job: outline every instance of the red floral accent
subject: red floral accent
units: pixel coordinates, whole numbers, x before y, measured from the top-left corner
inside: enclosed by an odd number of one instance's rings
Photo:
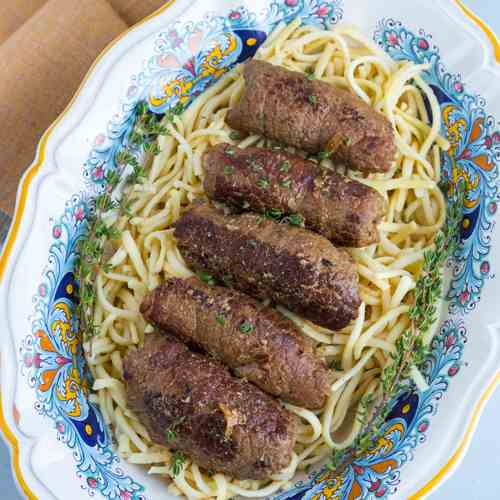
[[[397,34],[393,32],[391,32],[386,35],[387,41],[390,45],[394,46],[399,45]]]
[[[100,180],[101,179],[104,177],[104,171],[102,167],[100,166],[94,170],[93,175],[94,179]]]
[[[490,269],[490,263],[487,261],[485,261],[481,263],[480,269],[481,273],[485,274],[489,273]]]
[[[497,203],[495,202],[490,202],[490,204],[488,206],[488,210],[489,210],[491,214],[495,214],[497,210]]]
[[[323,4],[316,10],[316,14],[320,17],[324,17],[327,16],[329,12],[329,8],[327,4]]]
[[[461,93],[463,92],[463,86],[461,82],[457,81],[454,85],[454,88],[456,92]]]
[[[445,340],[445,345],[447,349],[454,345],[455,341],[454,336],[452,335],[447,335],[446,339]]]
[[[418,427],[419,432],[424,432],[428,429],[429,423],[427,421],[423,421]]]
[[[40,296],[44,297],[46,295],[47,291],[47,289],[45,285],[43,284],[39,286],[39,292]],[[57,238],[58,238],[58,236],[54,236]]]
[[[422,38],[420,38],[417,43],[418,47],[423,50],[428,50],[429,48],[429,44],[426,39]]]
[[[85,215],[84,209],[81,207],[77,207],[74,212],[75,219],[79,222],[80,222],[84,219]]]
[[[297,5],[298,1],[299,0],[286,0],[285,3],[288,7],[293,7]]]
[[[105,140],[105,135],[101,133],[102,134],[97,135],[95,139],[94,140],[94,145],[98,146],[103,144]]]
[[[229,14],[229,18],[232,20],[237,20],[241,18],[241,13],[237,11],[233,11]]]
[[[55,226],[54,227],[52,233],[53,233],[53,237],[57,239],[61,237],[62,231],[61,226],[57,225]]]
[[[97,480],[95,478],[91,477],[90,476],[87,480],[87,483],[90,488],[95,489],[97,486]]]
[[[352,467],[355,474],[360,475],[362,475],[364,472],[364,468],[359,466],[355,464],[354,463]]]
[[[459,302],[463,305],[469,301],[470,295],[468,291],[466,290],[464,290],[459,296]]]
[[[450,367],[448,371],[448,375],[451,377],[455,376],[458,372],[459,371],[459,367],[458,365],[454,365]]]
[[[40,368],[41,364],[41,355],[38,353],[36,353],[33,359],[34,364],[36,368]]]

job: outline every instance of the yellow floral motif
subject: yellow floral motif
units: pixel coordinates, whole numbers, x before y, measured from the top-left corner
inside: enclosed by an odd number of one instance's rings
[[[228,69],[220,63],[237,49],[237,40],[234,34],[228,33],[223,34],[227,41],[226,47],[223,51],[220,45],[216,45],[205,57],[201,65],[201,69],[198,75],[191,80],[187,80],[180,78],[170,81],[162,86],[164,95],[161,97],[150,96],[150,103],[157,108],[173,97],[177,97],[181,103],[187,102],[191,96],[192,88],[200,81],[210,77],[217,79]]]
[[[478,188],[480,180],[479,174],[470,173],[462,168],[457,164],[456,158],[458,155],[458,149],[462,138],[461,131],[467,129],[467,124],[465,119],[461,118],[453,122],[450,116],[455,106],[447,105],[443,111],[443,119],[448,131],[447,137],[450,142],[450,148],[449,152],[452,163],[451,179],[449,190],[450,197],[453,196],[456,187],[462,180],[465,184],[465,192],[467,193],[475,190]],[[476,207],[480,200],[479,198],[474,199],[470,199],[466,196],[464,203],[465,207],[471,209]],[[479,127],[480,123],[475,123],[473,127],[473,131]]]

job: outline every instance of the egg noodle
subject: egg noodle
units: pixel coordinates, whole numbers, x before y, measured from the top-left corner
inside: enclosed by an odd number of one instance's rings
[[[445,200],[437,184],[440,177],[440,155],[449,145],[439,134],[441,113],[438,102],[432,91],[419,75],[428,66],[393,61],[377,46],[352,27],[339,26],[327,32],[295,22],[278,26],[259,50],[256,57],[290,69],[313,74],[316,79],[350,90],[389,118],[394,127],[398,154],[389,172],[366,177],[337,165],[340,170],[377,190],[386,200],[386,214],[380,226],[380,242],[365,248],[349,250],[357,264],[362,302],[357,319],[344,329],[335,332],[316,326],[282,307],[277,308],[315,342],[318,352],[331,366],[331,392],[324,408],[316,412],[285,403],[288,409],[299,417],[298,437],[290,466],[268,480],[237,480],[220,473],[211,475],[187,459],[176,477],[171,470],[171,451],[151,442],[147,431],[127,405],[123,373],[123,359],[129,349],[138,347],[152,330],[139,313],[139,306],[146,293],[170,277],[186,278],[194,274],[185,264],[176,246],[172,225],[194,200],[204,196],[202,155],[208,146],[227,141],[240,147],[273,145],[255,134],[238,141],[224,121],[228,109],[237,103],[244,88],[241,66],[229,72],[194,101],[189,108],[167,125],[169,134],[159,138],[160,152],[148,167],[146,182],[132,187],[132,218],[119,219],[118,225],[123,232],[122,240],[111,259],[109,272],[101,270],[97,277],[97,302],[94,322],[100,326],[100,334],[84,344],[87,360],[94,378],[93,401],[99,404],[106,422],[114,432],[119,454],[130,463],[147,465],[150,474],[166,476],[171,493],[192,498],[264,497],[288,486],[296,473],[326,459],[334,449],[342,449],[353,443],[361,425],[356,417],[363,395],[380,395],[380,376],[395,349],[395,342],[410,323],[408,312],[425,251],[432,247],[433,239],[445,220]],[[415,369],[414,380],[422,388],[426,383]],[[327,158],[322,164],[327,168],[335,165]],[[432,114],[431,120],[423,96],[427,98]]]

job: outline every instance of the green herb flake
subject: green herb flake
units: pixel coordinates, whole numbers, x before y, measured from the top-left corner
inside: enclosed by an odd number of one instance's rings
[[[172,454],[170,464],[170,469],[174,477],[178,475],[183,469],[185,461],[185,457],[183,453],[180,451],[176,451]]]
[[[252,239],[250,240],[248,240],[248,244],[255,248],[257,245],[257,241]]]
[[[312,94],[308,96],[308,102],[314,106],[316,106],[318,103],[318,99],[316,95]]]
[[[330,157],[332,153],[331,152],[327,150],[323,150],[318,153],[317,158],[320,160],[318,161],[322,161],[329,158]]]
[[[307,75],[307,79],[310,81],[314,80],[315,79],[314,68],[310,67],[308,67],[305,71]]]
[[[282,218],[284,214],[283,211],[277,208],[271,208],[267,210],[266,210],[264,214],[266,218],[278,221]]]
[[[210,286],[215,286],[216,282],[213,276],[206,272],[202,271],[198,273],[198,278],[202,281]]]
[[[347,146],[348,147],[352,145],[352,139],[349,137],[345,137],[343,142],[345,146]]]
[[[231,140],[236,141],[240,140],[241,138],[241,136],[239,132],[234,130],[230,132],[229,136]]]
[[[177,436],[177,431],[179,426],[184,422],[185,418],[184,416],[175,419],[171,425],[167,428],[165,435],[167,443],[168,443],[174,440]]]
[[[287,178],[280,182],[281,187],[288,189],[290,189],[292,181],[291,178]]]
[[[280,172],[284,173],[288,173],[290,165],[290,162],[287,160],[283,160],[279,163],[278,167]]]
[[[243,209],[248,210],[246,209],[250,208],[250,203],[248,201],[244,201],[241,206],[242,206]]]
[[[296,226],[302,226],[304,222],[303,217],[299,214],[292,214],[283,219],[283,222],[286,222],[291,225]]]
[[[266,178],[260,178],[257,182],[257,186],[262,189],[267,189],[270,185],[269,180]]]
[[[245,321],[240,325],[239,330],[243,333],[247,334],[251,333],[254,329],[254,327],[251,322]]]
[[[216,319],[217,323],[221,325],[222,327],[225,323],[225,316],[222,314],[218,314],[216,317]]]
[[[233,167],[229,165],[225,165],[223,170],[225,175],[231,175],[233,172]]]

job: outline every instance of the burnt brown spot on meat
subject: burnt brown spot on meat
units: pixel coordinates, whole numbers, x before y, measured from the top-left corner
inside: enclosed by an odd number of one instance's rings
[[[244,71],[245,89],[239,103],[229,111],[226,120],[229,125],[237,130],[264,135],[281,143],[299,148],[311,153],[318,153],[324,150],[332,139],[337,136],[348,139],[348,142],[334,151],[334,157],[351,167],[366,172],[382,172],[388,170],[395,158],[396,150],[392,125],[386,117],[376,111],[354,94],[319,80],[310,81],[304,74],[288,70],[263,61],[252,60],[246,63]]]

